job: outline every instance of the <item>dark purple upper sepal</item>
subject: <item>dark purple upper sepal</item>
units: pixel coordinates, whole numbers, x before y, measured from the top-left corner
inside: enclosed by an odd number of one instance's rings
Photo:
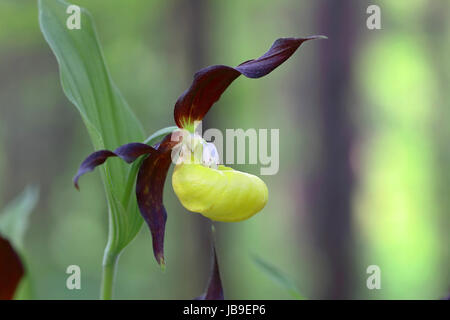
[[[203,118],[209,110],[212,105],[219,99],[221,95],[226,89],[241,73],[233,68],[222,65],[215,65],[203,69],[199,71],[194,75],[194,79],[191,87],[180,96],[175,105],[174,114],[175,121],[178,127],[183,128],[187,125],[203,119]]]
[[[139,156],[150,153],[155,152],[155,149],[150,146],[146,144],[140,143],[130,143],[118,147],[115,151],[104,150],[100,150],[95,152],[91,154],[84,160],[80,166],[76,175],[73,180],[75,187],[79,190],[78,182],[79,178],[84,174],[92,171],[98,166],[104,163],[108,158],[113,157],[119,157],[128,163],[135,161]]]
[[[268,74],[289,58],[298,48],[302,43],[308,40],[326,38],[322,36],[313,36],[304,38],[282,38],[275,41],[269,50],[263,55],[257,59],[247,61],[234,68],[232,67],[221,65],[210,66],[201,70],[195,74],[191,87],[180,96],[175,105],[174,114],[175,121],[179,128],[183,128],[187,125],[192,124],[196,121],[201,121],[213,104],[219,99],[221,95],[234,80],[242,74],[249,78],[259,78]]]
[[[11,245],[9,241],[0,236],[0,300],[8,300],[13,299],[15,292],[20,281],[24,274],[24,269],[23,265],[19,256]]]
[[[140,212],[147,224],[151,232],[154,255],[159,264],[164,265],[164,242],[165,226],[167,218],[167,214],[163,204],[163,190],[167,173],[172,162],[171,151],[174,146],[180,141],[181,135],[177,136],[178,132],[166,136],[163,140],[157,147],[157,152],[150,154],[143,162],[138,173],[136,185],[136,196]]]

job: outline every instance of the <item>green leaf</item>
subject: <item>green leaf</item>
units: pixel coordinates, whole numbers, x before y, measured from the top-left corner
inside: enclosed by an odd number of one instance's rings
[[[70,15],[66,11],[70,4],[60,0],[39,0],[39,18],[41,31],[56,57],[58,62],[63,90],[69,100],[73,103],[80,113],[89,133],[95,150],[104,149],[112,150],[121,145],[126,143],[143,141],[144,136],[141,124],[137,119],[112,81],[106,66],[93,21],[90,15],[85,9],[81,8],[81,29],[68,30],[66,22]],[[138,211],[135,198],[131,196],[135,189],[127,187],[126,182],[130,173],[130,166],[119,159],[111,159],[101,168],[102,176],[109,207],[110,220],[109,227],[108,252],[113,255],[117,255],[135,236],[140,229],[143,221]],[[132,199],[129,206],[123,204],[123,199]]]
[[[300,293],[297,287],[292,279],[286,275],[275,266],[270,264],[259,257],[252,254],[251,258],[256,265],[268,276],[275,282],[287,291],[294,299],[303,300],[305,299]]]
[[[22,251],[25,232],[28,226],[28,219],[38,200],[38,188],[29,186],[23,192],[23,193],[9,203],[0,213],[0,234],[11,242],[11,243],[17,250]]]
[[[7,238],[18,252],[21,257],[22,262],[25,266],[26,272],[17,289],[15,295],[14,299],[31,299],[33,294],[32,292],[31,277],[26,257],[26,250],[24,247],[24,239],[25,233],[28,227],[29,217],[35,206],[38,200],[39,192],[37,187],[29,186],[17,197],[8,204],[0,213],[0,234],[5,238]]]

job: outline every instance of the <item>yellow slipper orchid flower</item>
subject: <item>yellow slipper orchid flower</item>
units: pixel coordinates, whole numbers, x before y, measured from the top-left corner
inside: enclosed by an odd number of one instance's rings
[[[115,151],[99,150],[88,156],[81,165],[74,179],[77,189],[79,177],[105,162],[109,157],[118,157],[129,163],[141,158],[136,181],[136,197],[140,212],[150,229],[155,257],[160,264],[164,263],[163,243],[167,216],[163,203],[163,192],[166,175],[173,161],[173,152],[178,146],[177,153],[178,158],[172,177],[172,185],[175,193],[181,203],[187,210],[199,213],[214,221],[233,222],[241,221],[251,217],[262,210],[268,201],[268,188],[260,178],[219,164],[217,152],[214,146],[194,134],[196,121],[201,121],[212,106],[233,81],[242,75],[248,78],[260,78],[270,73],[289,58],[305,41],[324,38],[323,36],[313,36],[305,38],[283,38],[276,40],[268,51],[257,59],[248,60],[235,67],[216,65],[204,68],[195,74],[192,84],[178,99],[174,108],[174,119],[179,129],[168,135],[159,143],[152,147],[144,143],[131,143],[118,147]]]

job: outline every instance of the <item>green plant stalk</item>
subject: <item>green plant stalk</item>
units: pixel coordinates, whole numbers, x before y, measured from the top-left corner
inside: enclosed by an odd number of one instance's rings
[[[104,252],[102,268],[102,279],[100,293],[100,299],[105,300],[112,300],[114,283],[118,260],[121,252],[123,249],[118,250],[113,245],[115,237],[111,222],[112,216],[110,213],[110,224],[108,238],[108,242]],[[132,164],[127,176],[126,187],[122,201],[122,205],[129,210],[130,199],[133,192],[134,185],[139,168],[144,158],[143,156]],[[157,131],[146,139],[144,143],[152,145],[159,141],[168,134],[172,133],[178,127],[172,126]]]
[[[112,254],[108,249],[109,246],[106,247],[103,263],[102,281],[101,286],[100,299],[105,300],[111,300],[112,298],[114,283],[117,264],[118,259],[120,254]]]

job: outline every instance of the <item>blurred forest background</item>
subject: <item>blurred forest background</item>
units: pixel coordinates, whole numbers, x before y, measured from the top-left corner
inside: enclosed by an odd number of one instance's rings
[[[194,71],[212,64],[235,65],[264,53],[276,38],[325,34],[329,40],[305,43],[291,59],[266,78],[258,80],[238,79],[206,117],[204,127],[227,128],[280,128],[280,172],[276,175],[263,177],[269,188],[270,199],[266,208],[252,219],[236,224],[217,223],[217,246],[226,299],[290,299],[288,292],[270,279],[252,260],[253,254],[282,270],[307,298],[432,299],[446,297],[450,284],[449,219],[450,197],[450,60],[450,2],[446,0],[357,1],[179,0],[73,0],[93,13],[111,75],[149,134],[173,123],[173,106],[177,98],[190,85]],[[96,299],[99,292],[102,256],[107,237],[107,211],[105,198],[98,172],[83,178],[81,193],[75,190],[71,181],[80,163],[93,149],[79,114],[64,96],[61,88],[56,60],[39,30],[36,0],[0,0],[0,209],[30,185],[39,186],[39,201],[32,215],[25,242],[35,299]],[[119,262],[115,297],[125,299],[190,299],[200,294],[205,287],[210,266],[209,223],[199,215],[187,212],[176,199],[168,179],[165,196],[168,219],[166,234],[167,271],[163,274],[153,258],[149,231],[145,227],[123,253]],[[82,290],[66,290],[66,267],[72,264],[80,265],[82,272]],[[366,9],[371,4],[379,4],[382,15],[382,30],[368,30]],[[381,267],[381,290],[368,290],[366,268],[375,264]],[[238,168],[258,174],[258,165],[245,165]]]

